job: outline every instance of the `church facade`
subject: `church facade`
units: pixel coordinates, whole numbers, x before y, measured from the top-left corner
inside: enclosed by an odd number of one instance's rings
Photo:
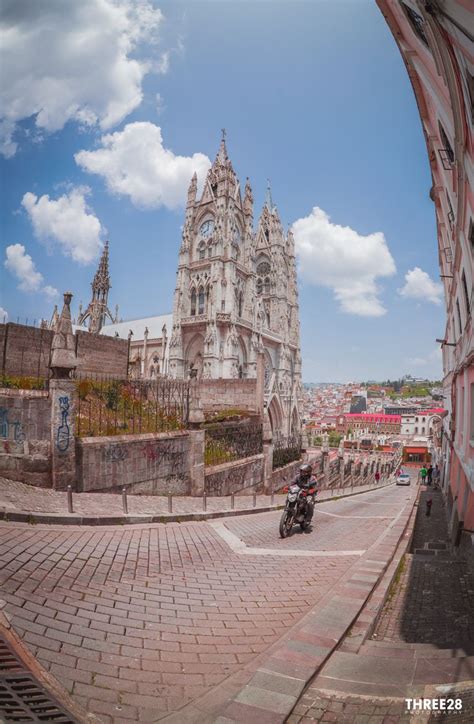
[[[265,402],[274,437],[284,437],[300,431],[299,403],[301,396],[301,362],[298,301],[294,241],[291,231],[285,233],[269,188],[262,212],[254,228],[252,191],[248,179],[242,194],[240,184],[227,153],[224,135],[216,158],[207,175],[202,195],[197,198],[197,179],[194,174],[189,187],[179,258],[173,309],[173,321],[170,340],[168,373],[175,378],[256,378],[258,353],[264,355]]]

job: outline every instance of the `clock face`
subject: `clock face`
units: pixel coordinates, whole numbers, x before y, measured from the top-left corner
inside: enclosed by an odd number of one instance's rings
[[[200,231],[201,236],[208,238],[212,233],[214,229],[214,221],[212,220],[206,220],[201,226],[199,231]]]

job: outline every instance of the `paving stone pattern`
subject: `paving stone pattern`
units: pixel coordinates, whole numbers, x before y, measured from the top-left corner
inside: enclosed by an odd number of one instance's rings
[[[413,540],[410,554],[406,555],[400,577],[393,586],[373,638],[380,640],[433,644],[441,648],[460,648],[470,655],[474,654],[474,573],[462,559],[450,552],[444,505],[441,492],[427,489],[421,493]],[[430,517],[425,515],[427,498],[432,498],[433,503]]]
[[[192,701],[229,676],[278,639],[329,590],[353,562],[350,557],[305,560],[304,568],[294,565],[292,559],[243,557],[233,554],[219,536],[206,523],[162,525],[121,529],[67,529],[7,523],[0,525],[0,584],[15,629],[40,661],[80,703],[105,721],[154,721]]]

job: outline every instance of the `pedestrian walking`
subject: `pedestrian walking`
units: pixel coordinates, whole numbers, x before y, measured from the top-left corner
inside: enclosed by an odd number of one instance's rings
[[[433,468],[431,464],[430,465],[427,471],[427,483],[430,487],[431,486],[433,478]]]
[[[440,476],[440,472],[439,467],[436,463],[434,470],[433,471],[433,481],[434,487],[438,488],[439,486]]]
[[[428,472],[425,466],[423,464],[423,466],[420,470],[420,475],[422,484],[425,484],[425,482],[427,475]]]
[[[375,474],[374,479],[375,477],[375,482],[378,483],[380,479],[380,473],[377,471]]]

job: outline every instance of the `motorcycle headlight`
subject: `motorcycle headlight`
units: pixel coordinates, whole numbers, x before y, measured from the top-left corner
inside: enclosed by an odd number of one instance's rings
[[[295,501],[297,497],[297,493],[290,493],[288,496],[288,500],[289,502],[293,502]]]

